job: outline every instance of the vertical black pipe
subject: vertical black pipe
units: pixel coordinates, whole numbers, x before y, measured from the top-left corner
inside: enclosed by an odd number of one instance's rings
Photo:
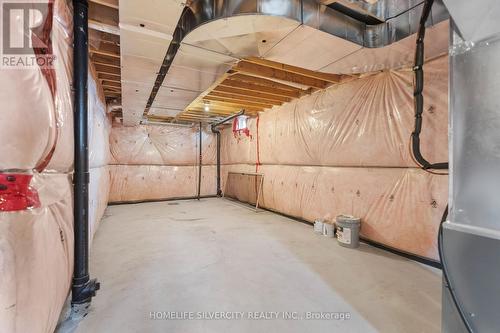
[[[202,166],[202,124],[200,121],[199,126],[199,166],[198,185],[198,191],[197,195],[199,201],[200,199],[201,190],[201,186]]]
[[[221,147],[220,146],[221,144],[220,131],[217,130],[215,133],[216,133],[216,150],[217,148],[216,157],[216,161],[217,165],[216,167],[217,177],[216,181],[217,187],[217,196],[222,196],[221,183],[221,174],[220,170],[221,166],[220,160],[220,151]]]
[[[218,122],[211,125],[211,131],[216,134],[216,140],[217,147],[216,145],[217,153],[216,151],[217,161],[217,194],[218,196],[222,196],[221,184],[221,166],[220,159],[221,161],[220,154],[221,147],[220,130],[216,127],[223,124],[228,121],[233,119],[245,113],[245,110],[242,110],[236,114],[227,117],[223,119]]]
[[[88,119],[87,96],[88,64],[88,2],[84,0],[73,0],[74,12],[74,48],[73,52],[74,80],[74,170],[73,178],[74,194],[74,268],[72,290],[72,304],[90,303],[91,298],[99,288],[99,284],[94,280],[89,280],[88,261],[88,196],[89,174],[88,141]]]
[[[220,142],[220,130],[215,127],[217,126],[213,124],[211,127],[211,131],[216,135],[216,164],[217,162],[216,169],[217,174],[216,177],[216,186],[217,186],[216,190],[217,196],[222,196],[221,184],[220,165],[220,149],[221,151]]]

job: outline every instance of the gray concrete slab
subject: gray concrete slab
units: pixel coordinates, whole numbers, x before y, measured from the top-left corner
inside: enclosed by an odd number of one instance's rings
[[[335,332],[440,332],[441,280],[439,271],[426,268],[419,264],[364,244],[354,250],[338,246],[336,240],[314,234],[311,226],[265,211],[256,212],[246,206],[223,199],[214,198],[202,200],[148,203],[114,206],[109,207],[94,240],[90,261],[91,276],[100,279],[101,289],[93,301],[91,312],[78,326],[77,332]],[[233,319],[211,320],[199,317],[231,315]],[[342,314],[349,313],[350,319],[340,320],[331,318]],[[330,316],[330,319],[306,319],[316,315]]]

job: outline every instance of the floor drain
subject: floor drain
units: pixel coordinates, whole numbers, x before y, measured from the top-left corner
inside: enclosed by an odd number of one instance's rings
[[[172,203],[167,203],[167,205],[177,205],[180,203],[176,202],[170,202]]]

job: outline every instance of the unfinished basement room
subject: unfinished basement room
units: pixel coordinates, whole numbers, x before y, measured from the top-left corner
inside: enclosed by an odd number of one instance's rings
[[[0,333],[196,333],[437,332],[453,333],[500,332],[500,45],[500,0],[1,0],[0,125]]]

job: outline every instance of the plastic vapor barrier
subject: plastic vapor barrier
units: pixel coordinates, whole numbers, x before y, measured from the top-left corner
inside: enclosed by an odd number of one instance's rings
[[[71,91],[73,70],[72,49],[72,11],[63,0],[42,4],[49,7],[48,14],[43,17],[43,31],[34,32],[37,38],[44,40],[52,51],[55,60],[52,67],[43,68],[36,65],[12,69],[0,68],[0,140],[2,144],[0,151],[0,332],[53,332],[70,289],[73,270],[73,199],[71,174],[73,169],[73,96]],[[88,93],[89,99],[90,201],[90,223],[93,234],[106,206],[109,192],[109,172],[108,168],[109,152],[108,138],[110,125],[106,115],[102,89],[96,81],[94,73],[89,71]]]
[[[111,130],[110,120],[106,111],[106,105],[104,101],[104,96],[103,89],[97,81],[94,69],[90,67],[89,71],[88,90],[88,103],[89,125],[88,129],[89,151],[89,170],[90,174],[89,195],[89,217],[90,233],[89,231],[90,244],[100,221],[108,204],[110,185],[110,173],[109,169],[110,153],[109,137]]]
[[[249,119],[250,137],[234,136],[230,128],[222,130],[223,189],[245,197],[244,189],[234,188],[243,184],[224,184],[228,171],[255,172],[264,173],[262,206],[310,221],[320,218],[333,220],[337,214],[351,214],[362,218],[361,236],[397,249],[437,260],[437,232],[441,215],[447,204],[447,176],[431,174],[418,168],[412,159],[409,148],[410,138],[414,125],[412,73],[409,69],[368,74],[358,79],[332,87],[272,109],[261,114],[259,120]],[[425,64],[425,104],[421,146],[422,154],[431,161],[447,161],[448,68],[446,56]]]
[[[193,197],[197,195],[198,179],[198,166],[146,165],[111,165],[111,177],[110,202],[126,202],[154,200]],[[216,170],[215,166],[203,166],[202,170],[201,195],[214,195],[216,190]]]
[[[40,173],[33,178],[32,185],[38,192],[41,201],[40,208],[17,212],[0,212],[0,332],[54,332],[60,313],[70,289],[73,270],[73,216],[71,183],[69,175],[60,173]]]
[[[113,127],[110,135],[112,164],[135,165],[197,165],[199,157],[199,126],[189,127],[174,125],[141,125],[132,127],[120,126]],[[208,165],[215,164],[216,154],[215,138],[208,128],[203,128],[202,135],[202,151],[203,165]]]
[[[117,126],[112,128],[110,139],[111,160],[110,171],[111,177],[110,202],[127,202],[192,197],[197,195],[199,168],[199,126],[190,127],[175,125],[141,125],[133,127]],[[216,191],[216,146],[215,137],[208,127],[203,127],[202,132],[202,162],[201,195],[214,195]]]

